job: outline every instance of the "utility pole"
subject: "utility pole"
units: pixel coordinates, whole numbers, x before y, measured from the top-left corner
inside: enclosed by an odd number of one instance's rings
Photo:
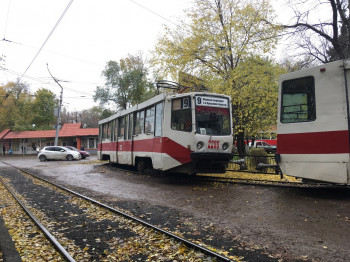
[[[57,146],[58,144],[59,127],[60,121],[60,113],[62,104],[63,94],[63,88],[55,77],[53,77],[48,67],[48,63],[47,65],[47,68],[49,73],[55,82],[59,85],[61,89],[59,105],[58,110],[58,115],[57,119],[56,132],[54,145]]]

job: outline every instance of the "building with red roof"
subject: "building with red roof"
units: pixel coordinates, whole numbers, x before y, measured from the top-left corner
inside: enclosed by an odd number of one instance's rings
[[[9,149],[12,148],[14,154],[20,154],[24,155],[31,154],[36,154],[36,149],[38,145],[41,149],[46,146],[54,145],[56,130],[28,131],[12,131],[9,129],[5,129],[0,134],[0,147],[3,149],[2,154],[4,154],[4,151],[8,153]],[[89,151],[92,153],[96,153],[97,148],[98,128],[82,128],[81,123],[68,123],[63,125],[58,134],[58,146],[73,146],[79,149],[83,147],[85,151]]]

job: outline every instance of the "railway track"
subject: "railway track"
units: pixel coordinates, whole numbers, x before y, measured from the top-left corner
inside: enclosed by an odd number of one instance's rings
[[[54,249],[60,253],[62,257],[62,260],[73,262],[75,261],[67,251],[57,240],[50,232],[40,221],[29,209],[16,195],[12,189],[8,186],[7,185],[1,177],[0,181],[2,184],[6,189],[11,196],[16,200],[19,205],[31,220],[43,234],[47,239],[53,245]]]
[[[344,185],[334,184],[328,183],[306,182],[308,183],[302,182],[296,182],[282,181],[270,180],[254,179],[238,178],[214,176],[205,174],[192,176],[180,174],[178,176],[180,177],[196,179],[200,180],[202,182],[212,182],[234,184],[246,185],[261,186],[275,187],[296,188],[350,188],[350,186]],[[117,170],[121,171],[141,175],[145,174],[137,171],[128,166],[118,165],[113,164],[113,170]],[[147,173],[149,175],[154,175],[156,171],[152,171]]]
[[[143,261],[147,259],[152,260],[160,260],[225,261],[232,261],[232,259],[199,244],[191,242],[180,236],[165,230],[133,216],[69,189],[3,162],[12,167],[1,173],[1,181],[21,204],[28,214],[45,234],[58,251],[64,256],[64,260],[71,261],[112,260],[119,261],[130,260]]]
[[[224,183],[241,184],[259,186],[279,187],[300,188],[328,188],[343,187],[347,187],[341,185],[322,183],[314,183],[292,182],[284,181],[266,180],[252,179],[232,178],[226,177],[208,176],[204,175],[203,180],[211,182],[219,182]]]

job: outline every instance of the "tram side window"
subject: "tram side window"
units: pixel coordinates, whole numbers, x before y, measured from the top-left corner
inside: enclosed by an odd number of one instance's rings
[[[155,108],[154,106],[146,110],[145,125],[145,133],[148,134],[153,134],[154,130],[154,126],[155,112]]]
[[[118,137],[120,138],[124,138],[125,128],[125,117],[122,117],[118,119]]]
[[[190,97],[182,97],[184,98],[174,99],[172,102],[171,126],[172,130],[176,130],[190,132],[192,131],[192,120],[191,105],[191,101]]]
[[[111,139],[111,134],[112,126],[111,128],[112,124],[110,121],[108,124],[107,122],[107,137],[105,138],[110,139]]]
[[[162,123],[163,109],[163,105],[164,104],[160,103],[156,105],[156,116],[155,121],[155,136],[161,136],[162,134]]]
[[[124,138],[126,141],[127,137],[127,133],[128,134],[127,130],[128,130],[129,117],[127,116],[123,117],[125,118],[125,123],[124,127],[125,125],[124,132]]]
[[[114,141],[117,141],[118,133],[118,124],[117,126],[118,121],[116,118],[114,121]]]
[[[133,134],[132,129],[133,131],[132,127],[133,129],[133,114],[129,114],[128,117],[129,121],[128,130],[128,138],[126,139],[131,140]]]
[[[144,115],[144,111],[140,111],[142,112],[138,112],[136,113],[135,124],[135,135],[142,134],[144,133],[144,119],[145,119]]]
[[[307,77],[284,81],[282,85],[281,123],[292,123],[314,121],[316,118],[315,95],[314,78],[310,76],[311,77]]]
[[[102,125],[102,135],[103,133],[102,138],[103,139],[107,139],[107,133],[108,127],[107,129],[107,124],[108,123]]]
[[[102,141],[103,133],[103,125],[99,125],[99,132],[98,141],[101,142]]]

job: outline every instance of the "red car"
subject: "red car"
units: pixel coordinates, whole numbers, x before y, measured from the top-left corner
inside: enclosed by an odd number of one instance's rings
[[[82,159],[85,159],[86,157],[90,157],[90,153],[85,151],[79,150],[77,148],[70,146],[65,146],[65,147],[78,152],[81,154]]]

